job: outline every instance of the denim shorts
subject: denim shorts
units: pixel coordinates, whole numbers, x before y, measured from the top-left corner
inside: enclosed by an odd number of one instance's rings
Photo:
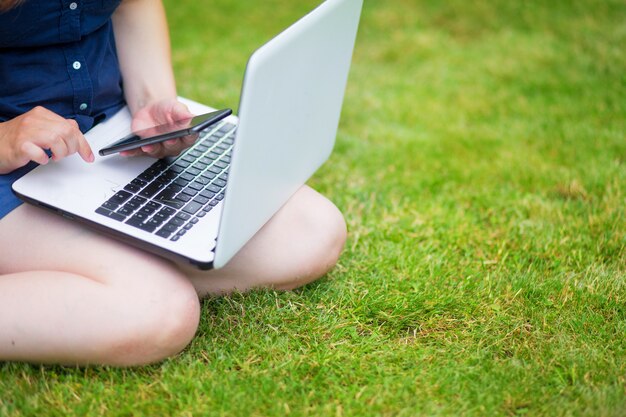
[[[31,161],[31,163],[8,174],[0,175],[0,219],[23,203],[18,199],[12,191],[11,186],[15,181],[39,165]]]

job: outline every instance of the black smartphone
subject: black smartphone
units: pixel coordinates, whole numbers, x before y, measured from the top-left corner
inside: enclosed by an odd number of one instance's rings
[[[203,130],[213,124],[223,119],[232,113],[231,109],[220,110],[169,123],[135,131],[121,139],[106,147],[99,150],[99,154],[103,156],[134,149],[147,145],[158,143],[168,140],[195,134]]]

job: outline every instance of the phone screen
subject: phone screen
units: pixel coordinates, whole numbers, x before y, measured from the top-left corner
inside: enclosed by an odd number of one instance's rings
[[[194,134],[225,118],[233,112],[229,109],[226,109],[200,115],[166,124],[151,127],[135,131],[99,151],[99,154],[103,156],[119,152],[135,149],[143,146],[157,143]]]

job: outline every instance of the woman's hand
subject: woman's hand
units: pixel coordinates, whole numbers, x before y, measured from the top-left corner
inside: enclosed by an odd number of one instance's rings
[[[94,162],[94,156],[90,146],[78,127],[76,121],[64,118],[42,107],[36,107],[31,110],[15,118],[0,124],[0,174],[6,174],[27,164],[31,161],[44,165],[48,163],[49,158],[45,150],[49,150],[52,154],[52,160],[58,160],[77,152],[85,162]]]
[[[134,131],[158,125],[172,122],[193,117],[186,105],[174,99],[167,99],[144,107],[135,113],[130,127]],[[121,152],[122,156],[132,156],[146,154],[152,157],[159,158],[178,155],[181,151],[191,146],[197,138],[197,135],[190,135],[182,138],[172,139],[156,144],[143,146],[139,149]]]

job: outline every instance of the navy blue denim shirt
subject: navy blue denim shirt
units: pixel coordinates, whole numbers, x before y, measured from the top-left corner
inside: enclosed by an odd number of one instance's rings
[[[121,78],[112,27],[111,16],[121,0],[25,0],[21,5],[6,12],[0,13],[0,122],[11,119],[40,105],[66,118],[74,118],[84,133],[100,121],[118,111],[124,104]],[[12,183],[36,164],[32,163],[7,175],[0,175],[0,219],[20,204],[9,188]]]
[[[74,118],[84,133],[104,117],[118,110],[124,103],[121,78],[112,27],[111,16],[121,0],[26,0],[20,6],[0,14],[0,121],[5,121],[24,113],[36,106],[40,105],[66,118]]]

